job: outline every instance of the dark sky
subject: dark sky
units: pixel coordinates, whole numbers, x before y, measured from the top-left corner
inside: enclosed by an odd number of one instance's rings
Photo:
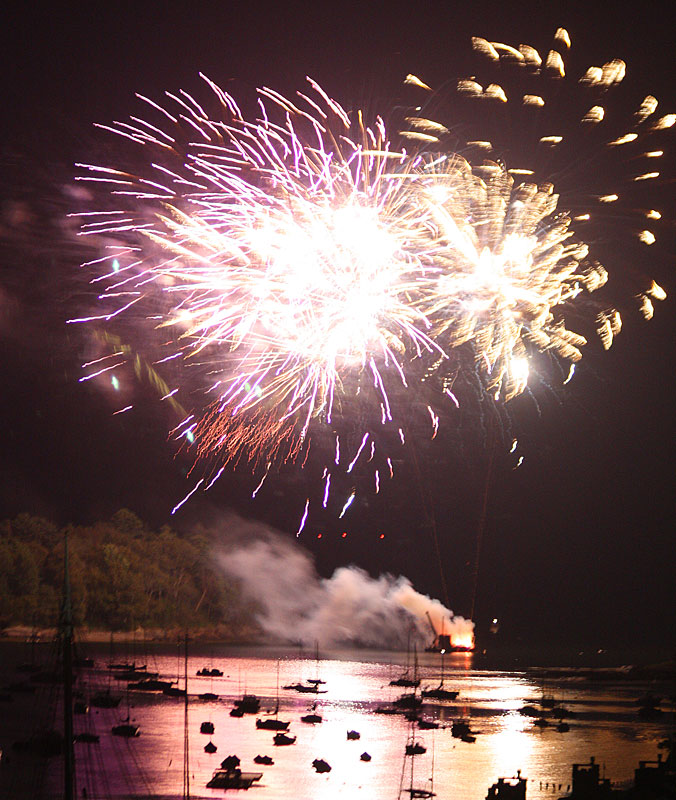
[[[575,58],[585,66],[619,56],[628,62],[635,89],[652,92],[674,111],[673,29],[665,19],[615,4],[611,14],[599,4],[566,3],[559,14],[553,4],[443,3],[279,4],[273,8],[256,3],[175,3],[71,3],[67,10],[18,10],[2,32],[2,172],[0,234],[0,407],[3,435],[0,451],[0,519],[26,510],[65,522],[87,522],[127,506],[156,526],[168,520],[171,507],[192,487],[184,475],[190,464],[175,455],[166,438],[168,421],[142,386],[134,389],[135,415],[112,417],[113,400],[94,386],[76,382],[88,351],[86,336],[63,323],[88,293],[78,272],[79,252],[63,229],[73,162],[90,156],[99,147],[92,123],[124,118],[132,112],[133,92],[157,97],[164,89],[197,88],[199,70],[236,94],[265,84],[291,94],[309,74],[342,103],[373,109],[397,96],[406,73],[413,72],[435,87],[467,73],[470,36],[548,48],[557,25],[570,30]],[[498,615],[510,636],[584,643],[674,643],[674,364],[675,309],[669,298],[649,324],[630,314],[623,333],[608,354],[592,343],[574,381],[564,389],[539,384],[504,417],[520,439],[524,463],[518,470],[501,440],[494,448],[479,565],[475,616],[480,625]],[[313,517],[303,537],[325,575],[344,562],[407,575],[419,590],[444,599],[442,571],[452,609],[469,613],[481,510],[493,444],[490,424],[478,416],[436,448],[419,446],[386,497],[360,500],[345,521]],[[225,478],[209,500],[197,498],[171,524],[215,523],[224,508],[232,508],[293,534],[305,499],[304,476],[292,473],[252,504],[250,474],[242,470]],[[675,297],[673,227],[665,224],[666,243],[644,267]],[[673,180],[660,197],[674,211]],[[612,261],[613,241],[604,248]]]

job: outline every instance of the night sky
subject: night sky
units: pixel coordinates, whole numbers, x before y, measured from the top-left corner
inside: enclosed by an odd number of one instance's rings
[[[73,3],[61,11],[15,10],[3,34],[0,250],[0,406],[3,436],[0,452],[0,519],[25,511],[63,522],[88,523],[127,506],[154,526],[170,521],[169,511],[194,485],[185,477],[190,465],[166,439],[171,420],[147,387],[130,383],[123,388],[135,411],[112,417],[121,400],[94,383],[79,384],[80,366],[92,350],[87,332],[64,323],[89,303],[91,293],[78,268],[82,254],[66,222],[75,161],[101,156],[102,140],[92,125],[135,114],[134,92],[156,97],[166,89],[200,90],[199,70],[237,96],[264,84],[291,95],[309,74],[345,105],[373,109],[392,103],[409,71],[436,87],[468,72],[471,35],[515,44],[529,42],[545,52],[559,24],[570,30],[576,63],[586,66],[618,57],[627,60],[635,87],[658,96],[667,112],[676,110],[672,26],[658,16],[641,17],[641,7],[567,4],[560,14],[547,4],[408,4],[279,4],[273,9],[259,3],[177,4]],[[504,636],[541,643],[565,642],[574,647],[662,645],[673,653],[676,618],[674,596],[674,444],[676,248],[673,225],[664,225],[664,243],[642,265],[671,295],[648,324],[637,313],[625,315],[625,328],[609,353],[592,341],[573,381],[565,387],[532,384],[532,395],[516,399],[502,423],[506,438],[518,437],[524,462],[518,469],[502,440],[495,446],[491,419],[467,412],[458,431],[450,418],[442,444],[419,445],[382,496],[359,499],[344,520],[313,516],[301,538],[326,576],[341,564],[355,563],[375,575],[385,571],[408,576],[418,590],[446,600],[457,613],[470,613],[482,503],[489,477],[487,512],[480,553],[475,616],[481,632],[495,615],[502,620]],[[170,523],[186,529],[198,521],[214,525],[228,508],[294,535],[305,499],[305,476],[298,470],[284,476],[252,502],[253,477],[244,469],[226,476],[208,497],[197,496]],[[674,216],[673,179],[660,190],[661,209]],[[613,241],[605,243],[605,262],[612,273]]]

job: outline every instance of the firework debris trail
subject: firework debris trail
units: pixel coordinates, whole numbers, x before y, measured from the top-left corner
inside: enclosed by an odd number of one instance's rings
[[[89,183],[97,208],[79,213],[82,237],[93,237],[101,252],[84,265],[101,300],[97,313],[70,320],[106,326],[131,324],[153,370],[169,365],[182,376],[173,389],[162,381],[163,397],[182,409],[175,392],[191,393],[192,406],[171,434],[193,451],[204,472],[190,492],[211,487],[227,466],[245,462],[258,473],[256,495],[273,465],[307,462],[313,437],[330,442],[321,475],[322,507],[327,507],[333,479],[365,466],[378,493],[383,478],[393,475],[393,454],[405,447],[407,432],[418,437],[421,425],[411,425],[412,410],[422,406],[429,438],[437,436],[440,419],[460,403],[453,386],[468,357],[484,394],[500,405],[526,390],[534,354],[547,352],[565,364],[569,379],[588,339],[568,326],[566,318],[593,308],[593,322],[606,349],[622,327],[617,308],[590,304],[589,295],[606,284],[609,274],[580,234],[593,212],[563,208],[554,185],[525,164],[505,164],[493,142],[479,138],[450,147],[450,127],[413,110],[393,137],[380,116],[368,125],[359,111],[351,115],[309,78],[309,87],[291,100],[268,88],[259,89],[258,113],[248,120],[232,97],[203,75],[209,90],[210,113],[191,94],[167,92],[165,106],[139,95],[148,116],[97,126],[135,146],[128,168],[79,163],[77,180]],[[654,183],[663,149],[650,149],[649,139],[673,127],[676,114],[658,115],[658,100],[648,95],[619,134],[605,134],[606,109],[595,100],[579,120],[583,129],[600,129],[603,148],[614,152],[633,147],[636,182]],[[474,49],[485,63],[518,72],[538,86],[565,79],[568,34],[559,28],[553,48],[543,59],[534,48],[473,39]],[[626,65],[618,60],[585,71],[575,86],[583,96],[606,97],[623,79]],[[455,94],[464,101],[502,105],[509,97],[499,83],[479,84],[475,78],[458,80]],[[102,360],[89,362],[84,380],[118,369],[129,355],[113,347]],[[660,212],[646,207],[636,238],[644,246],[653,245]],[[646,319],[666,293],[652,280],[636,296]],[[536,113],[547,105],[544,90],[508,99]],[[540,150],[555,152],[565,137],[552,133],[539,137]],[[601,210],[618,199],[617,193],[585,194]],[[354,485],[335,505],[344,517],[356,497]],[[406,83],[426,95],[433,90],[411,74]],[[303,504],[300,534],[308,516],[309,497]]]

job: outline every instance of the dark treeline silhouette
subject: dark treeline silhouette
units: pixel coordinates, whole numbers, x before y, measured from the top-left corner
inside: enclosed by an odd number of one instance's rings
[[[122,631],[137,627],[169,631],[176,629],[207,630],[234,637],[246,635],[255,627],[253,609],[241,600],[237,585],[222,573],[214,556],[218,543],[213,532],[201,529],[189,534],[179,534],[167,526],[153,532],[131,511],[122,508],[109,520],[86,526],[68,526],[70,578],[75,623],[92,629]],[[16,519],[0,521],[0,630],[15,625],[46,627],[55,625],[62,592],[65,531],[46,519],[22,513]]]

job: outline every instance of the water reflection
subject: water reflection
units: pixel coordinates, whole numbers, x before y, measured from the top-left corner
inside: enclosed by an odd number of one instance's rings
[[[533,746],[536,741],[529,730],[530,724],[523,716],[512,710],[502,716],[500,722],[500,729],[495,735],[487,738],[487,746],[491,749],[492,757],[490,764],[492,774],[496,776],[511,776],[524,765],[532,763]]]
[[[551,784],[568,786],[572,762],[585,762],[594,754],[614,780],[629,779],[639,759],[655,758],[655,743],[665,735],[659,722],[637,720],[633,699],[644,690],[637,684],[596,685],[558,681],[550,689],[575,715],[566,734],[551,726],[538,730],[533,719],[518,712],[526,704],[537,704],[542,696],[542,685],[521,673],[472,670],[471,656],[449,661],[445,667],[445,686],[459,692],[457,700],[426,702],[421,715],[440,724],[439,729],[413,731],[427,751],[413,760],[403,754],[414,728],[403,714],[377,714],[376,709],[393,701],[402,690],[388,685],[393,673],[392,662],[405,663],[405,656],[377,653],[328,654],[318,662],[289,651],[223,650],[204,657],[196,647],[189,659],[189,757],[192,797],[223,798],[223,790],[208,790],[205,785],[226,755],[237,754],[243,770],[264,772],[260,783],[253,786],[254,796],[276,800],[330,800],[340,797],[362,797],[368,800],[395,800],[412,779],[418,786],[433,778],[436,795],[481,800],[498,777],[514,775],[519,768],[528,779],[528,800],[551,797]],[[126,741],[110,735],[111,727],[127,714],[126,698],[118,709],[96,709],[76,719],[76,731],[90,729],[101,735],[99,745],[77,745],[79,787],[91,798],[109,796],[118,800],[131,796],[181,797],[184,723],[183,698],[135,691],[128,693],[130,719],[141,726],[141,738]],[[13,703],[2,746],[26,733],[26,721],[32,722],[49,699],[45,691],[39,698]],[[273,744],[273,731],[256,729],[255,720],[274,708],[279,697],[279,719],[290,720],[289,733],[297,738],[292,746],[278,747]],[[148,653],[148,668],[174,678],[179,671],[174,650],[160,647]],[[43,794],[22,793],[18,777],[10,797],[59,797],[59,766],[51,761]],[[234,702],[244,691],[261,697],[261,713],[229,716]],[[326,694],[301,693],[277,687],[306,681],[321,678]],[[419,667],[423,684],[439,684],[439,660],[430,657]],[[91,671],[81,688],[87,694],[108,684],[108,673],[104,669]],[[452,736],[451,725],[464,717],[478,736],[474,743]],[[311,726],[299,720],[315,702],[324,721]],[[195,677],[207,661],[225,673],[218,677]],[[325,759],[332,771],[320,775],[312,768],[313,759]],[[199,733],[201,722],[209,720],[216,726],[212,737]],[[254,764],[255,755],[270,755],[275,763],[269,767]],[[217,701],[198,701],[197,695],[208,691],[220,695]],[[210,738],[219,749],[214,755],[203,752]],[[348,740],[347,730],[359,731],[360,739]],[[107,663],[103,647],[97,661]],[[30,762],[21,762],[21,769],[30,769]],[[360,760],[365,750],[372,760]]]

